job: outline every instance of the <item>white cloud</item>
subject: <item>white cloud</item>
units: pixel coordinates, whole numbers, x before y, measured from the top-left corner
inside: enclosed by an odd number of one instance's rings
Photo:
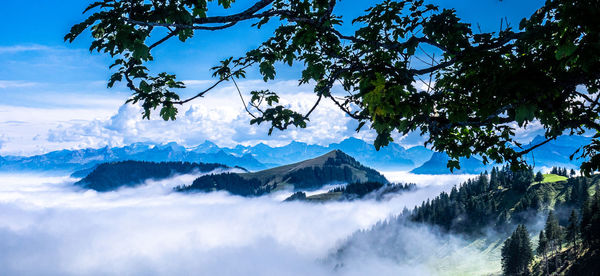
[[[0,149],[2,149],[2,147],[3,147],[5,143],[9,141],[9,138],[5,135],[7,134],[0,134]]]
[[[328,258],[348,236],[360,229],[368,229],[377,222],[399,212],[406,206],[410,207],[442,190],[448,190],[450,185],[426,185],[436,189],[422,189],[420,193],[407,193],[383,202],[368,201],[313,204],[299,202],[281,203],[279,195],[250,198],[244,198],[221,193],[199,194],[187,194],[168,193],[173,186],[192,182],[197,175],[184,175],[161,181],[148,181],[146,186],[106,193],[78,190],[72,186],[72,179],[57,177],[53,178],[21,175],[0,175],[0,245],[0,274],[5,275],[200,275],[396,275],[415,271],[401,259],[394,261],[365,251],[362,256],[350,255],[343,260],[346,266],[336,272]],[[428,233],[427,228],[418,228],[416,232],[410,229],[399,232],[417,242],[420,237],[433,239],[423,239],[418,252],[438,251],[440,244],[462,245],[454,239],[446,241]],[[418,268],[438,266],[429,257]],[[399,253],[409,249],[401,244],[393,244]],[[477,259],[478,255],[471,255],[470,260]],[[470,254],[480,254],[471,249]],[[465,259],[452,258],[457,262]]]
[[[540,135],[544,135],[545,130],[540,122],[536,120],[537,121],[529,122],[527,126],[521,127],[518,126],[517,123],[512,123],[511,125],[515,130],[515,138],[517,142],[524,144],[531,142],[536,136]]]
[[[73,142],[77,141],[102,144],[126,144],[139,141],[151,141],[161,143],[173,141],[191,146],[210,140],[222,146],[233,146],[237,144],[255,144],[261,142],[273,145],[286,144],[293,140],[316,144],[329,144],[355,134],[352,120],[346,116],[332,103],[324,101],[315,110],[306,129],[298,129],[292,126],[286,131],[275,130],[272,136],[268,136],[268,125],[250,125],[250,116],[245,112],[236,92],[232,86],[223,86],[207,95],[181,107],[178,119],[174,121],[165,121],[157,116],[158,111],[154,112],[151,120],[144,120],[141,115],[142,109],[137,105],[122,105],[116,114],[107,119],[76,123],[51,129],[48,133],[48,142]],[[275,82],[269,87],[275,91],[283,91],[281,104],[303,112],[309,110],[316,99],[315,95],[292,82]],[[264,81],[248,81],[239,83],[243,92],[264,88]],[[368,137],[366,130],[361,137]]]
[[[16,97],[11,104],[0,107],[0,114],[5,121],[0,123],[4,134],[10,139],[0,150],[0,154],[37,154],[52,150],[67,148],[98,147],[108,145],[122,145],[140,141],[162,143],[174,141],[189,146],[194,146],[207,140],[211,140],[221,146],[233,146],[237,144],[256,144],[261,142],[274,146],[284,145],[293,140],[322,145],[340,141],[349,137],[355,137],[371,142],[375,139],[375,132],[366,126],[359,133],[355,132],[357,122],[349,118],[330,101],[325,98],[311,116],[306,130],[292,127],[285,131],[274,130],[273,135],[268,136],[268,123],[259,126],[250,124],[251,117],[246,113],[234,87],[230,84],[224,83],[203,97],[195,100],[181,107],[177,121],[166,122],[157,116],[158,111],[154,112],[151,120],[142,119],[140,106],[122,105],[129,94],[123,93],[107,93],[102,83],[95,82],[84,84],[75,84],[58,88],[72,92],[67,93],[44,90],[40,93],[6,93],[7,100]],[[278,81],[265,84],[262,80],[239,81],[240,88],[245,94],[247,103],[251,90],[269,89],[280,93],[282,105],[304,112],[308,111],[316,99],[311,86],[298,86],[296,81]],[[406,147],[421,145],[426,140],[419,133],[414,132],[404,136],[397,133],[393,134],[395,141]],[[535,135],[543,133],[542,126],[534,122],[525,129],[517,129],[516,134],[519,141],[529,142]],[[188,96],[211,85],[211,81],[188,80],[189,86],[184,94]],[[76,93],[71,91],[80,87],[87,93]],[[35,87],[47,89],[47,85]],[[18,106],[22,104],[29,104],[33,106]]]
[[[13,88],[31,87],[34,86],[38,85],[38,83],[34,82],[18,81],[0,80],[0,89]]]
[[[41,45],[37,45],[33,44],[35,45],[22,45],[4,46],[0,46],[0,54],[12,54],[22,52],[39,51],[50,50],[51,48],[47,46]]]

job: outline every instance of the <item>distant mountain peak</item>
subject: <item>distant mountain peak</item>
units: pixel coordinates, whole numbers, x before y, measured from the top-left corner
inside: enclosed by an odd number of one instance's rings
[[[202,190],[200,191],[226,190],[234,194],[249,196],[247,195],[255,196],[264,194],[281,187],[291,186],[295,189],[310,189],[319,188],[326,184],[335,183],[379,182],[384,184],[388,182],[386,178],[378,172],[361,164],[353,158],[340,150],[333,150],[321,156],[296,163],[256,172],[248,173],[209,175],[203,176],[195,180],[191,186],[181,187],[178,191]]]
[[[449,160],[449,156],[444,152],[434,152],[430,160],[436,161],[440,161],[447,162]]]
[[[342,164],[346,163],[353,166],[362,166],[358,161],[351,156],[338,149],[334,149],[336,150],[332,150],[325,154],[312,159],[310,159],[293,164],[291,165],[297,165],[301,164],[310,166],[314,166],[316,165],[320,166],[324,166],[328,164],[328,162],[333,162],[337,163]]]
[[[214,143],[208,140],[205,140],[203,143],[197,146],[190,148],[193,151],[201,153],[212,153],[216,152],[221,149]]]
[[[371,145],[369,144],[363,140],[353,137],[348,137],[340,142],[339,145],[352,146],[360,146]]]
[[[293,140],[294,141],[292,141],[287,145],[308,145],[307,143]]]
[[[324,155],[323,154],[323,158],[325,156],[337,157],[338,156],[349,156],[341,150],[339,149],[334,149]]]
[[[484,165],[482,161],[474,157],[468,158],[459,158],[460,165],[461,169],[456,169],[452,172],[450,170],[447,166],[447,163],[450,158],[445,152],[434,152],[429,161],[426,162],[422,165],[412,170],[411,172],[417,174],[451,174],[449,173],[460,174],[478,174],[486,170],[489,166]]]
[[[162,150],[181,151],[186,151],[186,149],[185,147],[180,145],[176,142],[169,142],[169,143],[157,145],[156,144],[155,149]]]
[[[201,145],[206,146],[217,146],[216,144],[209,140],[205,140]]]
[[[531,144],[538,144],[544,142],[547,138],[543,137],[545,136],[538,135],[536,136],[532,139]]]

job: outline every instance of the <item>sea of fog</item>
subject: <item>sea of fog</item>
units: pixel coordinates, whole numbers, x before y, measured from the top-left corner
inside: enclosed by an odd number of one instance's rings
[[[414,175],[404,172],[384,172],[387,178],[395,182],[416,183],[419,189],[379,202],[371,200],[317,204],[298,202],[281,202],[291,191],[255,198],[245,198],[221,192],[188,194],[174,193],[170,190],[177,185],[190,184],[199,174],[183,175],[160,181],[147,181],[143,186],[104,193],[77,188],[72,184],[78,179],[18,174],[0,174],[0,275],[349,275],[448,274],[454,273],[438,266],[440,256],[431,253],[438,249],[432,247],[441,244],[462,248],[463,244],[450,237],[441,238],[424,228],[402,229],[388,235],[401,235],[406,240],[386,249],[397,252],[403,247],[412,246],[418,254],[410,258],[412,263],[404,262],[402,257],[383,258],[367,249],[361,250],[359,254],[348,254],[341,267],[330,260],[338,248],[356,231],[369,229],[375,224],[440,193],[467,179],[469,175]],[[486,266],[485,255],[478,259],[476,251],[460,253],[475,260],[469,262],[471,266]],[[453,261],[465,261],[462,255],[451,256],[454,250],[441,257]]]

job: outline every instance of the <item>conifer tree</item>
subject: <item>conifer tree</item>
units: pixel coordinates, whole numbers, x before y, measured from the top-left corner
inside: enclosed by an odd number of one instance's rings
[[[545,234],[548,241],[550,251],[556,251],[559,245],[560,247],[561,237],[561,231],[559,223],[557,218],[553,211],[551,210],[548,215],[545,227]]]
[[[587,201],[584,203],[581,226],[581,233],[584,244],[594,249],[600,245],[600,192],[596,191],[592,199]]]
[[[538,246],[536,250],[537,254],[542,257],[544,261],[544,265],[546,273],[547,276],[548,274],[548,265],[547,258],[548,242],[545,235],[543,230],[541,230],[539,235]]]
[[[591,202],[590,201],[588,197],[584,202],[582,208],[582,217],[580,227],[580,231],[582,239],[584,245],[588,246],[590,245],[591,237],[590,227],[592,216]]]
[[[538,182],[542,182],[544,178],[543,179],[543,174],[539,171],[538,171],[535,177],[535,181]]]
[[[503,272],[507,275],[525,275],[529,272],[528,267],[533,258],[533,252],[531,247],[531,243],[528,232],[525,226],[521,224],[517,228],[505,242],[501,250]]]
[[[496,167],[494,167],[491,172],[490,179],[490,190],[495,190],[499,187],[498,178],[498,171]]]
[[[571,243],[574,249],[576,249],[576,243],[578,232],[578,219],[575,210],[572,210],[572,211],[569,218],[569,224],[567,227],[567,231],[566,236],[567,242]]]

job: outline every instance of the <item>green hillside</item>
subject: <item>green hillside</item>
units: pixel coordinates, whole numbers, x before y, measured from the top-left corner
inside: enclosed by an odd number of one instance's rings
[[[585,216],[582,206],[592,206],[588,216],[597,216],[598,224],[590,224],[592,228],[587,233],[600,233],[600,197],[593,196],[600,187],[600,174],[589,177],[568,177],[551,174],[544,175],[543,181],[534,182],[531,172],[512,172],[503,168],[492,172],[491,178],[482,175],[452,189],[451,193],[444,193],[414,209],[410,216],[413,221],[439,226],[442,230],[461,235],[472,241],[469,246],[482,251],[498,264],[500,270],[501,248],[505,245],[505,241],[517,224],[529,225],[534,229],[529,232],[533,249],[537,248],[539,226],[535,226],[536,221],[546,216],[551,209],[556,216],[561,234],[556,238],[561,240],[561,249],[549,257],[549,271],[557,273],[552,275],[580,275],[584,272],[596,271],[600,258],[600,236],[595,249],[592,242],[585,246],[579,246],[576,251],[567,241],[566,230],[569,224],[569,216],[572,210]],[[534,275],[545,275],[545,268],[541,269],[542,258],[537,256],[530,268]],[[527,185],[516,184],[521,181]],[[574,231],[580,231],[578,225]],[[496,234],[490,236],[490,230]]]
[[[224,190],[236,195],[249,196],[259,196],[277,190],[288,188],[296,190],[305,190],[316,189],[330,183],[356,183],[375,182],[384,184],[388,183],[387,179],[377,171],[362,165],[352,157],[339,150],[335,150],[316,158],[288,165],[251,173],[235,173],[203,176],[197,179],[189,186],[179,187],[175,189],[180,192],[203,191],[215,191]]]
[[[561,181],[564,181],[568,179],[567,177],[554,174],[544,174],[543,177],[544,177],[542,183],[549,183]]]

